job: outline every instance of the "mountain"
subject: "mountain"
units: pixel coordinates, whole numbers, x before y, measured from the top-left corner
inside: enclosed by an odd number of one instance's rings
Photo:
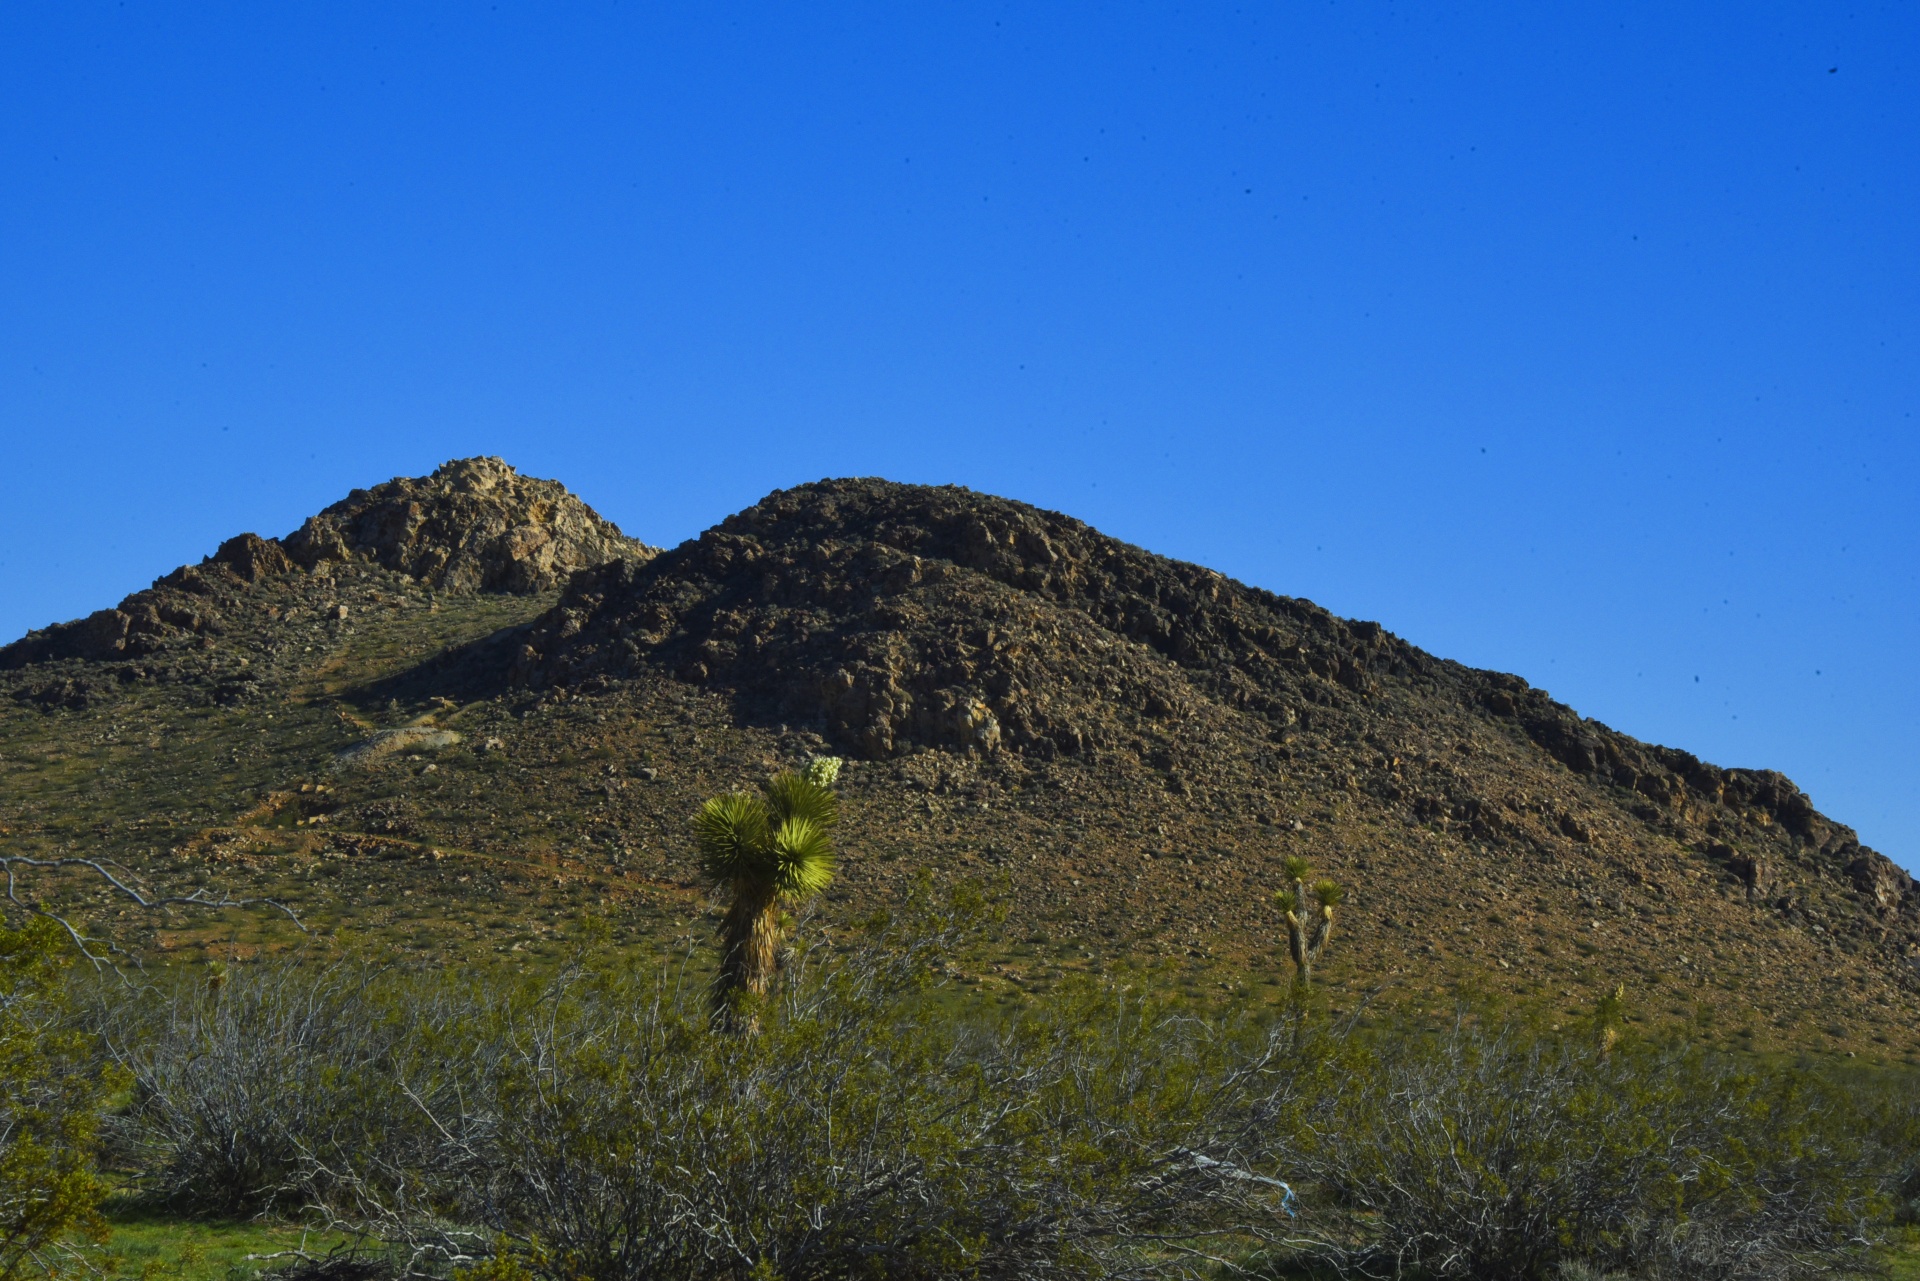
[[[375,932],[426,953],[504,955],[552,946],[554,913],[609,912],[629,940],[660,946],[700,920],[686,821],[700,799],[820,750],[846,754],[847,854],[822,927],[898,897],[921,870],[1002,884],[1009,910],[1003,931],[963,968],[987,990],[1044,983],[1066,970],[1167,958],[1190,985],[1272,995],[1282,980],[1271,897],[1284,856],[1304,854],[1350,889],[1326,982],[1342,1003],[1364,992],[1433,1009],[1464,986],[1570,1010],[1620,981],[1649,1021],[1681,1021],[1736,1044],[1913,1054],[1920,996],[1920,895],[1910,878],[1773,771],[1721,768],[1588,721],[1522,680],[1432,657],[1384,630],[1120,543],[1069,517],[957,488],[839,479],[780,491],[670,552],[634,545],[553,483],[524,480],[496,460],[471,460],[348,498],[279,543],[244,537],[103,615],[35,633],[0,652],[13,709],[0,718],[10,797],[0,819],[27,848],[90,848],[173,875],[260,884],[299,901],[311,921]]]

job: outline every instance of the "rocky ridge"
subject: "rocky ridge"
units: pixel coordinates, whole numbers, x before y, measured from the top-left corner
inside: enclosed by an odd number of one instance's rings
[[[0,670],[70,658],[94,661],[144,658],[164,651],[216,641],[226,628],[231,610],[264,582],[298,572],[324,577],[336,566],[369,561],[439,591],[533,593],[553,589],[576,570],[620,559],[644,561],[656,551],[625,536],[557,482],[521,476],[499,458],[474,458],[447,462],[428,477],[394,479],[334,503],[282,540],[245,533],[230,539],[197,565],[181,566],[108,610],[36,631],[0,649]]]

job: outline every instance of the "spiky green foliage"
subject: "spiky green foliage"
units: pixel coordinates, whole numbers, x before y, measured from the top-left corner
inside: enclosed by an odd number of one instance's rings
[[[767,875],[770,849],[769,814],[763,798],[749,793],[733,793],[710,799],[702,806],[695,819],[696,836],[703,874],[718,887],[745,878]]]
[[[786,772],[769,779],[761,794],[733,793],[708,800],[695,817],[695,828],[703,873],[717,888],[766,893],[790,902],[803,899],[825,888],[832,878],[835,863],[831,835],[838,819],[837,797],[829,788],[800,773]]]
[[[807,897],[824,889],[832,879],[834,863],[829,830],[808,818],[790,818],[780,824],[774,835],[772,848],[776,869],[774,881],[776,892],[782,899],[792,900]]]
[[[803,820],[829,831],[838,821],[838,804],[836,795],[828,785],[805,773],[785,772],[774,776],[765,783],[763,789],[771,813],[779,821]]]

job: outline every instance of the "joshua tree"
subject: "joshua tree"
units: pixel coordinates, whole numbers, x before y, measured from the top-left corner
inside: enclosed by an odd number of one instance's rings
[[[1332,934],[1335,910],[1343,895],[1341,887],[1333,880],[1323,879],[1309,887],[1307,880],[1313,869],[1306,859],[1296,856],[1286,859],[1284,867],[1293,888],[1275,893],[1275,901],[1284,914],[1287,925],[1290,957],[1296,970],[1296,985],[1303,990],[1311,985],[1313,964],[1329,942]]]
[[[832,789],[840,768],[839,758],[815,757],[805,770],[784,772],[771,777],[758,793],[737,792],[706,801],[695,820],[702,870],[712,884],[729,895],[729,905],[720,927],[722,956],[714,990],[715,1022],[752,1029],[752,1018],[737,1024],[735,1010],[742,999],[762,996],[770,989],[776,968],[784,906],[811,896],[831,882],[834,864],[831,835],[837,820],[837,796]]]
[[[1621,981],[1597,1003],[1591,1022],[1597,1048],[1602,1060],[1609,1058],[1620,1037],[1620,1027],[1625,1021],[1627,1004],[1625,983]]]

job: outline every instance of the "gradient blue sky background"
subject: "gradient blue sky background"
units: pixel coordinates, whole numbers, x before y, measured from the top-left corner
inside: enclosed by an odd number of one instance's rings
[[[278,535],[351,488],[480,452],[565,482],[637,537],[672,545],[776,487],[839,473],[965,484],[1069,512],[1123,538],[1372,620],[1443,656],[1515,672],[1617,728],[1731,765],[1779,767],[1896,860],[1920,865],[1920,369],[1920,6],[1891,4],[1159,5],[177,4],[62,1],[0,8],[0,635],[90,612],[243,529]]]

